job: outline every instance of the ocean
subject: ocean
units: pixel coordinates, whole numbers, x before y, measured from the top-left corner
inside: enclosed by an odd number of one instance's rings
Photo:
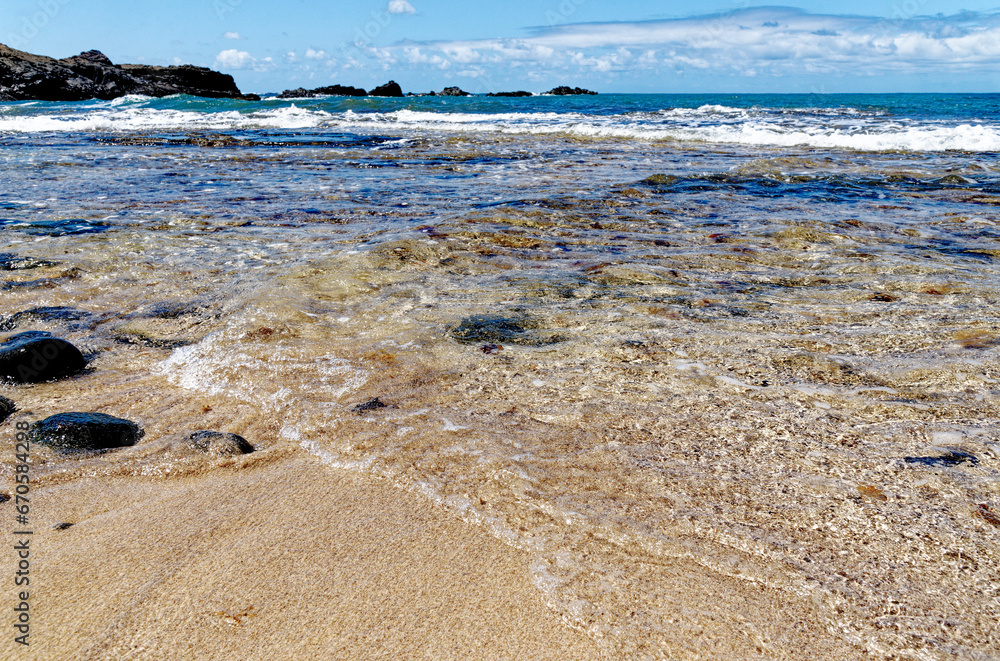
[[[37,418],[67,410],[98,410],[138,421],[147,434],[133,449],[69,457],[39,448],[39,483],[128,475],[168,478],[206,469],[203,460],[174,451],[169,441],[186,428],[240,432],[261,452],[298,447],[331,467],[418,493],[531,557],[531,580],[549,607],[616,658],[664,658],[667,641],[689,640],[693,658],[713,656],[698,644],[705,619],[759,644],[761,658],[781,658],[798,644],[794,621],[778,627],[736,594],[695,593],[703,575],[752,595],[758,588],[810,605],[805,619],[867,658],[986,659],[1000,657],[1000,270],[1000,95],[601,95],[597,96],[348,98],[220,100],[181,96],[70,103],[0,103],[0,252],[7,253],[0,304],[4,331],[47,330],[84,348],[89,371],[76,379],[32,386],[0,385],[0,391]],[[702,607],[681,612],[677,590]],[[697,576],[679,571],[680,561],[702,568]]]

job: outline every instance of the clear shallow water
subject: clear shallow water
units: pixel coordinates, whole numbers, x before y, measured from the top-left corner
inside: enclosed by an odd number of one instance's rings
[[[669,657],[680,638],[708,657],[717,639],[697,622],[713,619],[737,647],[769,658],[817,656],[747,596],[764,589],[818,629],[875,658],[993,658],[1000,652],[996,508],[1000,508],[997,390],[999,214],[996,98],[979,96],[695,97],[601,95],[587,98],[232,101],[133,98],[109,103],[0,105],[0,224],[6,252],[55,264],[3,273],[2,315],[49,305],[73,308],[68,318],[22,317],[10,331],[49,329],[77,342],[92,354],[91,373],[67,382],[2,390],[37,418],[67,409],[101,410],[141,421],[148,433],[137,448],[77,460],[47,456],[42,479],[57,481],[90,474],[175,474],[211,468],[170,443],[182,429],[218,427],[244,434],[266,454],[300,446],[340,470],[359,471],[419,492],[531,554],[534,583],[567,623],[590,632],[611,655]],[[386,407],[353,410],[376,396]],[[711,580],[681,570],[692,562]]]

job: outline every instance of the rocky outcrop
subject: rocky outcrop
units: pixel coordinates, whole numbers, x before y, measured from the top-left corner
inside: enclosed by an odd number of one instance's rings
[[[91,50],[69,58],[59,59],[27,53],[0,44],[0,100],[11,101],[23,100],[76,101],[90,99],[112,99],[131,94],[139,94],[156,97],[180,94],[217,98],[255,98],[255,95],[242,95],[230,75],[191,65],[172,66],[116,65],[100,51]]]
[[[579,87],[571,88],[567,86],[559,86],[545,93],[551,95],[596,95],[597,92],[584,89]]]
[[[389,82],[376,88],[369,92],[369,96],[378,97],[404,97],[400,86],[394,81],[389,81]]]
[[[472,96],[471,94],[462,90],[456,86],[449,86],[439,93],[440,96],[450,96],[465,97]]]
[[[492,97],[528,97],[532,96],[532,92],[522,91],[514,91],[512,92],[504,92],[488,93],[487,96]]]
[[[277,96],[282,99],[293,98],[308,98],[323,95],[330,95],[360,97],[366,96],[367,92],[363,89],[348,86],[334,85],[330,86],[321,87],[310,90],[300,87],[295,89],[285,90]]]

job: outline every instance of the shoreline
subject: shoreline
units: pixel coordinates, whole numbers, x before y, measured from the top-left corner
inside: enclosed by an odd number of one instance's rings
[[[287,452],[285,457],[256,468],[219,468],[194,477],[159,479],[89,478],[38,487],[33,493],[34,544],[31,649],[33,658],[187,658],[210,659],[376,658],[478,658],[597,659],[596,645],[584,634],[564,626],[529,582],[527,556],[443,512],[417,495],[355,475],[339,474],[300,452]],[[51,527],[60,522],[74,523],[62,531]],[[3,565],[11,564],[11,554],[4,554]]]

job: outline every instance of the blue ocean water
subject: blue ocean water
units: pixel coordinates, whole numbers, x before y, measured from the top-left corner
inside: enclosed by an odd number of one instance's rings
[[[1000,570],[994,510],[1000,506],[1000,273],[1000,118],[997,95],[604,95],[575,97],[234,100],[129,97],[109,102],[0,104],[0,249],[12,264],[42,264],[4,271],[0,312],[16,329],[58,332],[88,349],[93,370],[78,381],[2,391],[39,416],[71,405],[136,419],[148,429],[143,444],[85,461],[50,456],[38,475],[168,475],[195,464],[164,450],[163,440],[185,425],[239,432],[264,452],[296,447],[331,465],[427,495],[445,509],[531,555],[531,576],[548,605],[618,658],[679,658],[692,642],[733,655],[796,658],[821,655],[781,624],[792,616],[865,655],[899,658],[989,658],[997,654]],[[39,311],[72,308],[71,321]]]

